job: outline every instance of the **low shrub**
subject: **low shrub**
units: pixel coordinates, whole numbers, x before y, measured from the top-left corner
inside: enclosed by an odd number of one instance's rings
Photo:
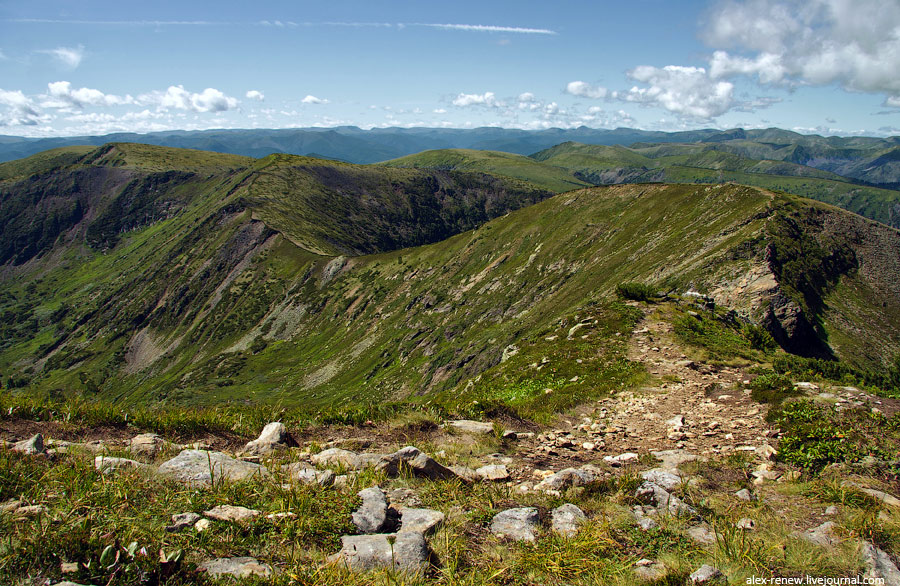
[[[623,282],[616,285],[616,293],[620,298],[629,300],[649,302],[657,298],[657,293],[655,288],[646,284],[635,282]]]

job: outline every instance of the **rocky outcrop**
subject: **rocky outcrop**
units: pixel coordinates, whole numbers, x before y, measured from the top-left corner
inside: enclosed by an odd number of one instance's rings
[[[536,542],[540,522],[538,511],[535,507],[524,507],[506,510],[499,513],[493,518],[490,526],[491,532],[498,537],[518,541]]]
[[[395,534],[385,534],[346,536],[341,537],[342,548],[336,558],[341,561],[352,571],[366,571],[384,568],[408,574],[422,574],[429,568],[430,551],[422,532],[403,532]]]

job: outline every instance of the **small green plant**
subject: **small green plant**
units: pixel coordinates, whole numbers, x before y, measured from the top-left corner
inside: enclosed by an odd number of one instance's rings
[[[751,348],[768,353],[773,352],[778,348],[778,344],[767,330],[763,326],[756,324],[745,324],[741,330],[742,335],[747,339],[750,344]]]
[[[616,293],[620,298],[629,300],[651,302],[658,297],[657,293],[655,288],[649,285],[637,282],[623,282],[616,285]]]
[[[787,398],[800,394],[795,388],[790,378],[784,375],[771,372],[757,377],[751,382],[751,395],[752,399],[758,402],[777,405]]]

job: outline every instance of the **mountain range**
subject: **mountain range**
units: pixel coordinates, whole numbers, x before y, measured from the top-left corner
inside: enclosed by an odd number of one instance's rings
[[[281,154],[258,158],[148,145],[116,143],[98,147],[66,147],[0,165],[0,264],[0,369],[7,384],[51,396],[85,395],[133,403],[204,404],[239,401],[329,406],[446,397],[459,405],[468,401],[539,401],[544,388],[561,389],[560,397],[577,397],[583,377],[563,378],[551,367],[526,392],[486,383],[515,375],[521,364],[508,358],[526,346],[551,356],[555,345],[548,333],[566,325],[573,336],[582,316],[602,306],[613,315],[627,316],[627,306],[610,304],[622,282],[646,283],[667,295],[704,294],[729,311],[729,328],[760,328],[784,350],[807,357],[840,361],[862,372],[889,373],[900,348],[900,231],[833,206],[766,188],[724,183],[637,183],[588,188],[587,172],[573,163],[611,153],[635,169],[652,159],[652,147],[600,149],[568,144],[529,158],[510,154],[456,152],[457,162],[449,165],[444,152],[427,168],[354,164]],[[592,350],[593,359],[625,377],[629,367],[601,344]],[[783,163],[781,167],[804,179],[835,182],[830,174]],[[741,157],[722,158],[742,173],[767,175]],[[678,146],[670,156],[681,162],[711,154]],[[540,169],[540,181],[515,171]]]

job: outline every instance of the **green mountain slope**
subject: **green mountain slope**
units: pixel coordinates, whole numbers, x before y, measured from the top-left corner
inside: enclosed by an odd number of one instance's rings
[[[4,200],[35,211],[49,201],[85,198],[81,217],[26,261],[12,253],[0,269],[0,373],[14,386],[52,395],[86,394],[134,402],[213,403],[223,401],[257,401],[326,406],[430,396],[456,396],[481,374],[520,366],[502,359],[524,345],[552,356],[566,346],[544,340],[553,332],[572,327],[588,314],[627,335],[626,308],[607,305],[617,283],[636,279],[677,290],[698,289],[768,327],[783,346],[802,354],[840,357],[866,369],[885,368],[900,348],[900,233],[829,206],[737,185],[632,185],[578,190],[540,201],[547,194],[513,181],[480,174],[366,167],[275,155],[239,167],[186,151],[167,155],[188,157],[200,172],[141,170],[128,146],[115,145],[87,155],[86,161],[2,184]],[[600,343],[584,356],[609,385],[631,372],[618,353]],[[578,390],[578,382],[547,380],[565,396]],[[61,187],[36,198],[32,182]],[[141,158],[140,164],[152,168],[165,151]],[[113,230],[104,218],[130,218]],[[74,180],[82,188],[66,191]]]
[[[572,170],[577,177],[597,185],[622,183],[665,182],[719,183],[731,181],[771,189],[776,189],[832,204],[895,227],[900,226],[900,191],[851,183],[835,173],[791,162],[785,159],[763,160],[748,157],[774,155],[769,148],[751,149],[731,149],[735,141],[724,143],[675,144],[635,144],[630,148],[564,143],[531,156],[536,160]],[[794,145],[785,148],[804,148]]]
[[[562,192],[591,185],[587,182],[576,178],[571,170],[556,166],[538,163],[534,159],[520,155],[496,151],[482,151],[467,149],[444,149],[428,151],[384,162],[380,164],[387,167],[478,171],[520,179],[555,192]]]

